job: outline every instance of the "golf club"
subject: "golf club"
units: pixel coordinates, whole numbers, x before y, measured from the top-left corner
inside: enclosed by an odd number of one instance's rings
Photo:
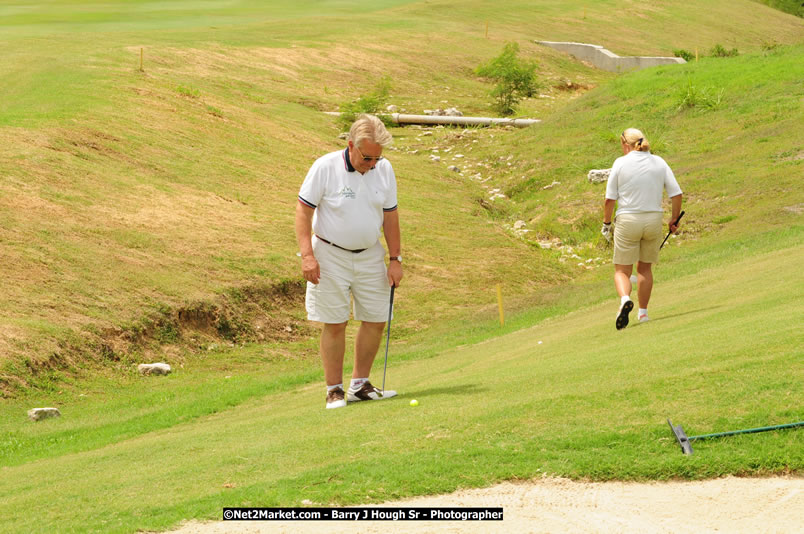
[[[685,212],[685,211],[682,210],[675,222],[676,227],[679,223]],[[660,248],[661,249],[664,245],[669,237],[671,235],[672,231],[670,231],[665,238]]]
[[[382,393],[384,396],[386,374],[387,366],[388,354],[390,338],[391,322],[392,317],[394,294],[395,286],[392,285],[390,295],[389,311],[387,327],[387,334],[385,354],[384,370],[383,375]]]

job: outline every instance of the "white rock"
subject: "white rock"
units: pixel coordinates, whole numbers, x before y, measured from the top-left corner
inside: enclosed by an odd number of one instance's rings
[[[589,171],[588,176],[589,182],[597,184],[598,183],[603,183],[607,181],[610,173],[611,169],[594,169]]]
[[[452,165],[447,168],[450,170],[456,172],[460,172],[460,169],[456,166]]]
[[[398,107],[395,105],[389,105],[385,108],[388,112],[393,113],[398,111]]]
[[[560,185],[560,182],[556,181],[555,181],[551,184],[543,187],[544,191],[545,190],[551,189],[557,185]]]
[[[519,220],[514,223],[514,228],[516,229],[520,229],[525,227],[526,225],[525,221]]]
[[[439,156],[431,155],[430,158],[433,162],[438,162],[442,159]]]
[[[47,407],[45,408],[33,408],[27,412],[28,418],[34,421],[39,421],[45,419],[61,416],[60,412],[57,408],[51,407]]]
[[[146,364],[142,364],[138,365],[138,371],[143,375],[166,375],[171,372],[171,368],[169,364],[161,362]]]

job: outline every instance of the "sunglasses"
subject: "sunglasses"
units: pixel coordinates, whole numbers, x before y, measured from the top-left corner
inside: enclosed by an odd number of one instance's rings
[[[368,157],[363,155],[358,146],[356,144],[354,145],[353,145],[358,152],[360,156],[365,162],[374,161],[376,162],[381,160],[385,158],[382,156],[370,156]]]

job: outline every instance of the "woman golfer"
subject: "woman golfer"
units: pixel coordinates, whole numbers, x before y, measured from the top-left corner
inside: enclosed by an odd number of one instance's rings
[[[623,154],[614,163],[607,182],[602,233],[610,242],[613,234],[614,242],[615,287],[621,299],[615,325],[618,330],[625,328],[629,321],[628,315],[634,306],[630,298],[632,265],[637,262],[638,295],[639,305],[638,322],[648,322],[648,307],[653,285],[652,265],[657,261],[662,240],[662,196],[665,189],[672,202],[672,214],[669,224],[669,231],[673,233],[677,231],[682,202],[682,192],[671,169],[662,158],[651,154],[649,144],[643,133],[635,128],[628,128],[620,137]],[[617,208],[614,227],[612,232],[612,218],[616,202]]]

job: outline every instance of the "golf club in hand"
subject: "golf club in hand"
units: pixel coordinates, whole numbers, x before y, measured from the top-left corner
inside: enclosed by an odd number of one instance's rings
[[[674,224],[677,226],[685,213],[685,211],[681,211],[681,212],[676,220]],[[672,231],[669,231],[662,244],[660,247],[660,249],[663,247],[670,235],[671,235]]]

